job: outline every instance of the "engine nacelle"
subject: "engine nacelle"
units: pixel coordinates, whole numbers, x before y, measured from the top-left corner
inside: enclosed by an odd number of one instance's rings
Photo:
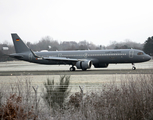
[[[88,60],[89,61],[78,61],[76,64],[77,69],[80,69],[85,70],[91,68],[92,64],[92,62]]]
[[[98,64],[94,64],[94,67],[97,68],[107,68],[109,64],[107,63],[100,63]]]

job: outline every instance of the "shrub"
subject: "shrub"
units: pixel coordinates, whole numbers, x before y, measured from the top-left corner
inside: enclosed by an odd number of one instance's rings
[[[10,95],[9,100],[8,98],[6,104],[3,104],[1,108],[0,109],[0,119],[7,120],[18,120],[20,119],[25,120],[29,119],[36,120],[37,116],[36,117],[33,111],[33,105],[31,108],[30,107],[28,111],[25,110],[26,106],[22,104],[22,99],[21,97],[16,95],[17,94],[12,94],[14,95]]]
[[[46,91],[43,95],[42,97],[49,108],[49,109],[54,108],[52,109],[59,108],[57,107],[63,108],[63,107],[65,100],[68,96],[70,92],[69,87],[70,80],[70,76],[60,76],[60,80],[59,84],[56,84],[55,86],[54,80],[55,79],[51,80],[48,78],[46,83],[44,83],[44,84]]]
[[[121,80],[121,83],[113,82],[112,84],[102,85],[101,91],[97,92],[86,93],[84,96],[83,103],[85,104],[80,104],[81,102],[79,95],[81,95],[79,93],[75,93],[75,95],[71,95],[70,99],[69,101],[71,106],[69,115],[66,115],[67,113],[65,112],[65,119],[72,119],[78,117],[78,118],[92,120],[92,119],[113,120],[129,120],[127,119],[134,120],[151,120],[153,115],[152,116],[153,106],[153,78],[153,74],[148,74],[150,75],[145,74],[147,75],[138,75],[137,77],[129,76],[131,75],[126,76],[126,80]],[[66,116],[70,116],[69,118]],[[77,107],[73,107],[76,106],[77,104]]]

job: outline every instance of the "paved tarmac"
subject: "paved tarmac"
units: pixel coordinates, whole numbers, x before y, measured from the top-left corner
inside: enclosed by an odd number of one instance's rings
[[[22,76],[27,75],[87,75],[102,74],[100,75],[105,74],[151,74],[153,73],[153,69],[140,69],[134,70],[126,69],[116,70],[118,69],[113,69],[111,70],[94,70],[80,71],[82,70],[74,71],[72,72],[67,70],[67,71],[60,70],[48,71],[44,71],[46,70],[40,71],[41,70],[37,71],[0,71],[0,76],[17,76],[24,75]]]
[[[153,60],[150,60],[152,61],[141,63],[137,63],[136,65],[137,69],[136,70],[132,70],[131,67],[132,67],[131,64],[110,64],[108,68],[104,68],[96,69],[92,67],[92,68],[87,70],[87,71],[78,70],[74,71],[70,71],[68,70],[70,66],[66,65],[65,66],[63,65],[60,66],[56,65],[50,66],[52,65],[40,65],[32,63],[25,62],[21,61],[5,62],[0,63],[0,76],[12,76],[29,75],[92,75],[96,74],[94,75],[100,74],[98,75],[111,74],[149,74],[153,73]]]

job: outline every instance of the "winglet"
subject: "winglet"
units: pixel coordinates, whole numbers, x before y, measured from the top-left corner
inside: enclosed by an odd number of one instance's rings
[[[13,41],[16,53],[18,53],[29,52],[30,50],[28,47],[16,33],[13,33],[11,34]]]

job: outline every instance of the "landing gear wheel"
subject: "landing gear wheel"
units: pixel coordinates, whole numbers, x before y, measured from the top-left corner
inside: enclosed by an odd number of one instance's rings
[[[132,70],[136,70],[136,67],[132,67]]]
[[[135,64],[133,62],[132,65],[132,70],[136,70]]]
[[[75,71],[75,67],[70,67],[70,71]]]

